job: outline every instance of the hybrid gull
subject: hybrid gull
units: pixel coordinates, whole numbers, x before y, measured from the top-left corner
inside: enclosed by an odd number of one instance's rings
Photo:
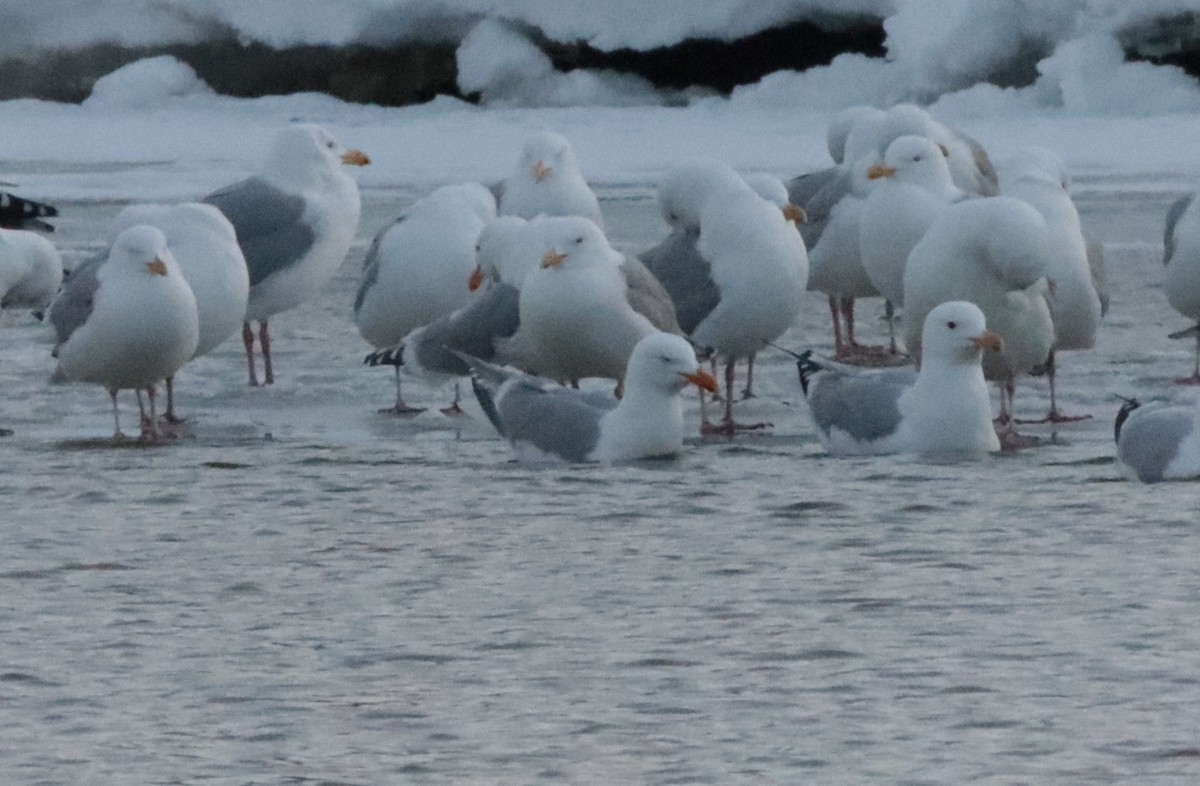
[[[1200,409],[1194,404],[1175,404],[1157,401],[1144,404],[1136,399],[1126,399],[1117,414],[1114,425],[1117,466],[1127,478],[1147,483],[1174,480],[1194,479],[1200,477]]]
[[[89,267],[85,275],[71,276],[65,284],[64,295],[75,289],[87,289],[83,296],[69,296],[53,305],[49,316],[58,336],[53,354],[58,360],[56,378],[100,384],[111,394],[114,418],[114,439],[121,439],[117,401],[117,391],[131,388],[139,391],[146,390],[150,404],[149,418],[143,414],[142,437],[154,440],[158,435],[155,419],[155,384],[175,373],[193,355],[200,337],[196,301],[161,231],[153,227],[138,224],[123,231],[114,239],[106,261]]]
[[[1196,207],[1195,194],[1190,194],[1173,203],[1167,214],[1164,236],[1164,262],[1167,268],[1164,286],[1169,304],[1177,311],[1197,324],[1190,328],[1170,334],[1172,338],[1194,337],[1196,341],[1195,365],[1191,376],[1175,380],[1181,384],[1200,385],[1200,208]]]
[[[926,315],[923,326],[923,361],[919,372],[905,369],[862,370],[818,362],[809,351],[797,357],[800,379],[817,432],[827,451],[836,455],[904,453],[943,456],[954,455],[971,456],[1001,449],[991,417],[990,399],[980,360],[984,350],[999,351],[1003,343],[997,334],[987,331],[984,314],[973,303],[953,301],[940,304]]]
[[[55,296],[63,280],[63,265],[61,257],[53,243],[35,232],[18,229],[0,229],[0,308],[44,309]]]
[[[1003,179],[1003,190],[1005,194],[1025,201],[1037,210],[1046,221],[1050,246],[1050,265],[1046,275],[1051,285],[1048,300],[1055,331],[1055,342],[1045,364],[1050,390],[1050,408],[1043,421],[1060,422],[1084,419],[1091,416],[1071,416],[1062,414],[1058,408],[1056,392],[1057,351],[1093,349],[1102,312],[1101,297],[1096,285],[1077,209],[1070,195],[1070,179],[1063,161],[1056,153],[1044,148],[1027,148],[1022,150],[1010,176]]]
[[[597,401],[594,397],[527,374],[473,360],[473,386],[480,405],[501,435],[509,441],[518,457],[543,459],[551,457],[572,462],[614,462],[673,455],[682,450],[684,421],[680,393],[689,383],[710,391],[716,391],[716,381],[700,368],[693,348],[680,336],[656,331],[642,338],[630,353],[622,398],[618,403]]]
[[[441,187],[414,204],[394,223],[378,234],[364,260],[361,280],[354,303],[355,321],[363,338],[377,349],[385,350],[396,347],[412,331],[451,313],[476,299],[468,287],[468,281],[476,265],[476,244],[486,223],[495,217],[495,198],[485,187],[473,183]],[[396,366],[396,413],[415,413],[423,410],[405,404],[400,389],[400,365],[403,355],[393,354],[390,362],[376,352],[367,358]],[[457,410],[457,398],[452,410]]]
[[[894,308],[904,306],[903,277],[908,255],[941,210],[951,203],[965,198],[965,194],[953,183],[945,156],[936,143],[926,137],[909,135],[897,138],[888,146],[882,163],[870,166],[866,175],[877,184],[864,199],[858,223],[858,242],[863,270],[878,292],[886,299],[891,349],[895,352]]]
[[[527,276],[519,298],[519,315],[522,332],[526,330],[538,359],[540,375],[565,382],[589,377],[604,377],[621,381],[633,346],[643,337],[659,330],[679,333],[672,301],[657,279],[636,259],[626,257],[612,248],[598,226],[584,217],[541,217],[530,223],[542,241],[541,267]]]
[[[531,219],[539,215],[558,216],[581,216],[589,219],[603,229],[604,224],[597,198],[586,182],[576,161],[573,149],[568,140],[560,134],[544,130],[528,139],[514,171],[503,183],[499,203],[499,213]]]
[[[1046,299],[1047,285],[1045,277],[1051,266],[1046,222],[1037,211],[1023,201],[1003,196],[973,199],[952,204],[940,213],[910,254],[904,274],[906,345],[919,364],[922,356],[920,328],[926,315],[937,305],[948,300],[965,300],[976,304],[985,315],[989,328],[1003,338],[1003,351],[987,355],[983,360],[984,377],[1001,385],[1001,437],[1009,447],[1018,446],[1023,439],[1013,431],[1012,402],[1016,379],[1046,361],[1054,341],[1054,329]]]
[[[272,315],[291,309],[317,294],[329,281],[345,259],[357,229],[361,205],[356,182],[341,169],[343,164],[361,166],[369,163],[368,157],[359,150],[346,150],[324,127],[310,124],[297,124],[280,131],[261,173],[208,195],[203,201],[217,207],[233,225],[249,271],[250,293],[242,329],[251,387],[259,384],[255,367],[253,322],[258,322],[265,384],[274,383],[268,322]]]
[[[238,244],[234,228],[221,212],[211,205],[200,203],[183,203],[175,205],[139,204],[127,206],[114,219],[109,236],[114,238],[126,229],[139,224],[154,226],[163,233],[170,251],[195,297],[198,319],[198,341],[192,358],[206,355],[236,332],[245,315],[249,292],[249,277],[244,257]],[[166,378],[167,405],[164,417],[169,422],[178,422],[174,407],[174,376],[169,374]]]

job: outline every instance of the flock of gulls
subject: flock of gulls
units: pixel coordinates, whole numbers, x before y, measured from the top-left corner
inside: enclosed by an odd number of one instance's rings
[[[610,246],[599,205],[563,136],[546,131],[529,138],[512,174],[499,185],[463,184],[440,187],[414,204],[375,238],[365,259],[352,313],[374,364],[395,367],[397,414],[421,412],[402,397],[402,371],[454,380],[454,399],[443,412],[460,414],[459,383],[466,379],[483,412],[520,457],[610,462],[673,454],[684,446],[683,389],[700,388],[702,433],[730,435],[768,425],[735,420],[735,401],[752,396],[755,355],[770,348],[793,354],[816,432],[833,455],[905,453],[965,459],[1032,443],[1017,432],[1012,403],[1022,376],[1045,373],[1050,381],[1049,422],[1075,419],[1057,408],[1058,353],[1092,348],[1107,299],[1099,253],[1084,240],[1063,162],[1051,151],[1031,147],[1002,182],[979,143],[911,104],[887,108],[854,107],[836,117],[827,134],[831,166],[785,181],[760,173],[743,175],[717,160],[693,161],[664,174],[657,203],[671,231],[659,244],[634,257]],[[261,172],[189,204],[131,204],[115,218],[104,251],[64,274],[60,256],[45,235],[55,208],[0,192],[0,306],[42,311],[55,332],[55,379],[99,384],[111,395],[116,440],[122,440],[117,392],[136,390],[142,440],[170,437],[177,425],[173,380],[178,369],[241,330],[250,385],[274,384],[269,319],[320,294],[347,256],[359,222],[361,198],[345,167],[370,162],[317,125],[295,124],[280,131]],[[1127,399],[1115,422],[1117,461],[1127,475],[1146,482],[1200,476],[1200,409]],[[1197,339],[1196,367],[1182,382],[1200,384],[1200,206],[1189,197],[1171,207],[1164,232],[1169,303],[1198,325],[1177,335]],[[791,352],[775,343],[796,321],[806,289],[828,295],[835,356]],[[886,346],[865,346],[855,338],[855,301],[883,297],[891,335]],[[578,387],[584,378],[612,379],[612,388]],[[989,382],[1000,387],[1000,412],[992,413]],[[165,383],[165,410],[160,416],[156,389]],[[738,364],[744,364],[744,389],[736,389]]]

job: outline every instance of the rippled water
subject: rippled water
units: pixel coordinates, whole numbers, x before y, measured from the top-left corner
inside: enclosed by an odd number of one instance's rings
[[[0,781],[17,784],[334,784],[1194,783],[1200,774],[1200,577],[1195,485],[1137,486],[1120,481],[1111,461],[1112,394],[1152,391],[1191,369],[1191,346],[1164,337],[1187,323],[1165,305],[1159,239],[1170,188],[1096,178],[1082,184],[1080,202],[1089,231],[1106,243],[1113,302],[1096,351],[1062,358],[1064,406],[1097,415],[1040,448],[970,464],[931,465],[898,458],[824,458],[803,412],[790,360],[766,355],[746,416],[773,420],[771,434],[692,443],[679,460],[616,467],[528,468],[511,462],[508,448],[480,424],[430,415],[408,422],[375,413],[391,399],[390,373],[358,365],[365,350],[348,316],[364,242],[400,208],[403,196],[375,195],[364,215],[361,241],[326,298],[274,320],[279,385],[249,391],[236,340],[180,375],[180,405],[192,435],[166,447],[111,447],[107,396],[98,388],[46,385],[51,366],[42,328],[27,318],[5,317],[0,355],[0,422],[17,432],[0,442],[4,545],[0,568]],[[649,246],[663,233],[648,193],[611,190],[604,204],[615,243],[628,250]],[[59,239],[71,261],[94,245],[117,205],[67,207]],[[828,346],[826,308],[815,296],[787,344]],[[1030,416],[1045,409],[1044,382],[1022,387],[1017,408]],[[411,400],[444,405],[449,388],[410,382]],[[876,306],[864,307],[865,330],[881,333]]]

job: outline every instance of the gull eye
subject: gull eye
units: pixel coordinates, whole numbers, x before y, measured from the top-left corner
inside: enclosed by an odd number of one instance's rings
[[[664,363],[668,364],[672,362],[672,360],[670,356],[662,355],[659,359]]]
[[[584,236],[580,236],[576,238],[575,242],[578,246],[578,244],[582,244],[584,241]]]
[[[947,323],[947,327],[952,330],[956,328],[956,322],[954,321],[950,321],[948,322]]]

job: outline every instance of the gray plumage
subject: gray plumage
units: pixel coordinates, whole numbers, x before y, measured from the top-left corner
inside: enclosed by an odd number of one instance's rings
[[[507,368],[502,368],[458,352],[460,358],[472,368],[472,386],[479,403],[499,433],[512,443],[524,443],[572,462],[585,462],[597,446],[600,436],[600,422],[606,413],[616,408],[618,401],[610,396],[602,396],[562,387],[550,382]]]
[[[406,352],[422,369],[461,377],[469,373],[470,368],[458,352],[488,361],[495,359],[497,350],[496,341],[512,337],[519,326],[519,290],[503,282],[493,282],[489,289],[471,304],[420,329],[406,343]]]
[[[1163,260],[1164,264],[1169,264],[1175,253],[1175,232],[1178,222],[1191,204],[1194,199],[1195,194],[1189,194],[1175,201],[1170,207],[1167,214],[1164,231],[1164,249]]]
[[[978,192],[980,196],[994,196],[1000,194],[1000,187],[999,176],[985,149],[977,140],[960,130],[952,129],[953,133],[968,146],[974,163],[978,171],[979,177],[977,178]]]
[[[851,189],[850,168],[841,166],[835,166],[798,176],[787,182],[787,189],[790,202],[804,209],[806,221],[798,226],[807,248],[811,249],[815,247],[828,223],[832,209]]]
[[[251,288],[272,275],[297,263],[312,249],[316,238],[313,228],[301,221],[306,204],[302,197],[284,192],[256,175],[207,195],[202,201],[218,208],[233,225],[248,268]]]
[[[55,331],[56,344],[51,356],[57,357],[58,347],[65,343],[76,330],[85,323],[92,313],[95,294],[99,287],[97,275],[99,268],[107,260],[107,253],[104,252],[86,259],[76,266],[65,279],[61,290],[55,298],[49,309],[48,318]]]
[[[637,257],[626,256],[620,267],[627,286],[627,300],[633,310],[645,317],[658,330],[678,335],[682,333],[678,322],[673,298],[653,272]]]
[[[402,216],[379,232],[374,238],[363,261],[363,270],[359,286],[357,290],[353,306],[353,311],[357,316],[368,293],[377,282],[380,264],[379,251],[382,240],[389,230],[404,220],[404,216]]]
[[[675,230],[657,246],[642,253],[639,258],[649,272],[656,277],[673,302],[678,325],[685,335],[689,335],[720,302],[720,292],[711,275],[711,264],[697,251],[698,231],[681,228]]]
[[[828,436],[835,427],[858,441],[871,441],[883,438],[895,432],[899,426],[901,417],[898,407],[899,397],[915,383],[917,374],[912,368],[885,369],[855,373],[845,372],[827,367],[812,379],[807,395],[807,399],[815,424]]]
[[[1136,414],[1125,421],[1117,436],[1117,453],[1119,460],[1129,467],[1142,482],[1151,483],[1165,480],[1165,470],[1176,457],[1181,443],[1194,430],[1196,414],[1194,408],[1183,406],[1163,406]]]

